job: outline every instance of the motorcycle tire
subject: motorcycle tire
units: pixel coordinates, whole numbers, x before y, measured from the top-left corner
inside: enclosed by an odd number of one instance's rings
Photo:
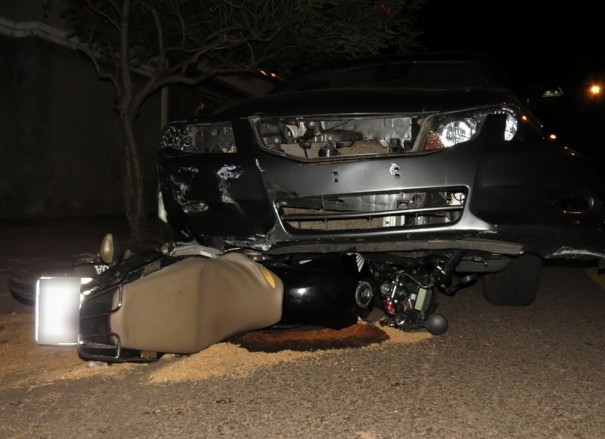
[[[99,263],[95,261],[85,261],[76,265],[55,266],[49,267],[47,263],[44,267],[40,266],[32,265],[12,269],[9,278],[9,290],[14,299],[21,303],[30,306],[35,306],[36,298],[36,284],[39,278],[43,276],[55,277],[62,276],[94,277],[99,274],[97,270]]]
[[[61,269],[46,270],[41,268],[31,267],[23,267],[11,270],[9,280],[9,290],[14,299],[26,305],[31,306],[35,306],[36,284],[38,279],[43,276],[67,276],[73,273],[73,267]]]

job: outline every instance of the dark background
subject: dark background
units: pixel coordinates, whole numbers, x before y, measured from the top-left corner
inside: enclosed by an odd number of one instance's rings
[[[603,15],[595,9],[596,2],[578,1],[559,4],[554,2],[550,3],[512,0],[504,2],[484,1],[466,1],[430,0],[421,17],[425,33],[421,38],[421,43],[431,50],[458,50],[481,51],[496,57],[506,69],[511,77],[519,86],[536,82],[547,81],[569,85],[600,77],[604,65],[604,54],[605,36]]]

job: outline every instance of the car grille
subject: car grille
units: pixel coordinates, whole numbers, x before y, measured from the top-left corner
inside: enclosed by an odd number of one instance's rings
[[[283,225],[289,232],[306,230],[321,231],[335,231],[376,230],[388,228],[398,228],[402,229],[450,224],[459,221],[462,215],[467,194],[467,188],[455,188],[390,192],[386,193],[313,197],[280,199],[275,203]]]

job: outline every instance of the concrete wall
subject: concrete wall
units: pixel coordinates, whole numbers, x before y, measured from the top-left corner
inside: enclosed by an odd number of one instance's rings
[[[110,83],[99,81],[91,63],[79,53],[55,45],[39,38],[0,38],[0,218],[8,219],[120,214],[124,211],[123,186],[122,134],[117,113],[112,110],[114,93]],[[149,206],[154,210],[155,178],[155,157],[161,128],[159,96],[154,96],[147,102],[136,127],[143,157]]]

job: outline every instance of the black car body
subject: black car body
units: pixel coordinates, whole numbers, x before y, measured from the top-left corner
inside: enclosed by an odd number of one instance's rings
[[[159,215],[174,253],[216,255],[241,251],[259,262],[297,265],[332,254],[355,254],[369,272],[369,285],[357,295],[376,297],[398,327],[422,324],[433,313],[436,292],[451,293],[466,284],[483,277],[485,297],[498,305],[528,305],[536,298],[543,260],[579,259],[596,261],[600,267],[605,257],[603,186],[593,167],[580,153],[546,140],[540,123],[484,59],[457,55],[422,55],[368,61],[306,72],[265,97],[231,102],[216,110],[198,113],[188,120],[170,123],[164,132],[159,157]],[[414,306],[419,289],[433,305]]]

